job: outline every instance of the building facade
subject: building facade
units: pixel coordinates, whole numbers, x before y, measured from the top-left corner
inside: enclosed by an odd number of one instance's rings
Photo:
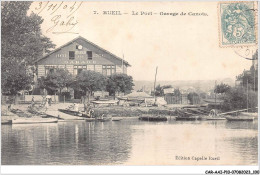
[[[72,75],[78,75],[81,71],[85,70],[89,70],[93,71],[98,72],[106,76],[117,73],[123,73],[127,74],[127,68],[131,65],[122,59],[91,42],[80,36],[56,49],[50,53],[37,60],[35,63],[37,70],[37,78],[44,76],[46,76],[49,72],[53,71],[57,68],[63,68],[68,70]]]
[[[131,65],[121,58],[100,47],[84,38],[80,36],[65,44],[39,59],[35,61],[36,73],[36,78],[45,77],[50,72],[55,71],[55,69],[60,68],[67,69],[71,74],[75,76],[79,74],[82,70],[88,70],[98,72],[106,76],[109,76],[116,73],[122,73],[127,74],[127,68]],[[76,98],[76,99],[80,98],[80,94],[72,89],[70,88],[69,90],[72,98]]]

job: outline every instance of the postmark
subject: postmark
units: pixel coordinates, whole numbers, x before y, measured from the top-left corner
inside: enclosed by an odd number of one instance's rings
[[[257,7],[253,1],[249,1],[245,2],[221,2],[220,1],[218,10],[219,20],[219,43],[220,47],[232,47],[251,46],[255,46],[257,43],[257,27],[256,23],[257,13]]]

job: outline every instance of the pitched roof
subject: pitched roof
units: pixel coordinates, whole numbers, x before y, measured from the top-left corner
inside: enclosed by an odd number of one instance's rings
[[[124,64],[128,65],[126,66],[131,66],[128,62],[119,57],[108,51],[95,44],[84,38],[80,36],[78,36],[78,37],[74,39],[59,47],[49,53],[38,59],[33,62],[34,63],[35,63],[45,58],[54,53],[58,51],[64,47],[78,40],[79,39],[81,39],[86,42],[92,45],[92,46],[97,48],[98,49],[99,49],[113,57],[113,58],[124,62]]]

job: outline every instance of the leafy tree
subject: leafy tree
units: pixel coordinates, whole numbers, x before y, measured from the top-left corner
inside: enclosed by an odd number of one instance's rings
[[[38,83],[41,89],[42,88],[43,88],[47,90],[48,94],[52,94],[56,93],[57,90],[59,90],[59,94],[61,94],[61,90],[64,88],[66,88],[70,87],[73,82],[73,78],[71,74],[70,74],[68,70],[64,69],[55,69],[55,71],[51,72],[50,71],[46,77],[40,77],[42,78],[38,79]]]
[[[198,94],[194,92],[190,92],[187,97],[191,104],[198,104],[200,102],[200,98]]]
[[[43,21],[41,17],[33,13],[30,15],[26,15],[32,2],[26,1],[5,1],[1,3],[1,73],[2,85],[1,83],[2,93],[7,93],[13,95],[17,94],[21,90],[25,90],[32,82],[31,77],[26,70],[28,69],[27,65],[32,65],[33,61],[37,59],[42,56],[43,50],[50,51],[49,49],[54,48],[55,45],[51,42],[49,38],[45,37],[42,35],[40,26]]]
[[[168,85],[160,86],[160,83],[157,87],[156,85],[155,92],[155,96],[164,96],[164,89],[171,88],[172,88],[172,85]]]
[[[229,85],[222,83],[218,85],[217,85],[214,90],[214,94],[215,93],[223,95],[223,98],[225,98],[225,94],[230,91],[231,87]]]
[[[80,88],[87,96],[89,101],[90,96],[91,96],[94,91],[103,90],[106,86],[106,77],[101,74],[97,72],[91,71],[82,71],[78,76],[77,74],[76,80],[76,84],[75,86]]]
[[[2,94],[9,95],[13,95],[11,96],[17,95],[18,92],[29,88],[32,80],[32,77],[26,73],[26,69],[25,69],[24,65],[11,64],[6,67],[5,66],[5,71],[2,72],[1,81],[2,90]]]
[[[41,57],[44,49],[48,53],[52,47],[53,49],[55,46],[50,40],[50,39],[42,35],[40,26],[44,20],[41,17],[33,13],[29,15],[26,14],[32,2],[26,1],[4,1],[1,4],[2,13],[1,11],[1,53],[2,69],[6,65],[11,63],[15,64],[18,63],[32,64],[34,60],[35,60]]]
[[[174,96],[180,97],[181,95],[181,93],[179,89],[177,88],[175,89],[174,90]]]
[[[228,111],[240,109],[253,108],[258,106],[258,97],[257,92],[255,92],[251,90],[248,91],[248,95],[246,88],[240,87],[234,87],[236,88],[231,88],[229,92],[226,95],[224,99],[223,108],[223,110]]]
[[[114,95],[115,97],[115,94],[121,92],[126,93],[130,93],[133,88],[134,84],[133,83],[133,79],[132,77],[125,74],[114,74],[110,76],[109,76],[107,80],[106,90],[108,91],[110,95]]]

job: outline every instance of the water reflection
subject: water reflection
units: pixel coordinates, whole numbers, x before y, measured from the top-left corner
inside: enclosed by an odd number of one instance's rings
[[[233,165],[243,164],[250,165],[257,164],[257,147],[257,122],[238,122],[216,121],[178,121],[170,120],[166,122],[152,123],[154,122],[142,122],[137,119],[128,119],[118,122],[87,122],[83,121],[71,122],[63,122],[52,124],[12,125],[2,125],[2,165],[27,165],[31,164],[35,165],[39,164],[44,165],[52,164],[56,165],[61,164],[88,165],[113,165],[117,164],[136,165],[222,165],[226,164]],[[197,157],[220,157],[220,160],[211,161],[199,160],[176,160],[176,156]]]

